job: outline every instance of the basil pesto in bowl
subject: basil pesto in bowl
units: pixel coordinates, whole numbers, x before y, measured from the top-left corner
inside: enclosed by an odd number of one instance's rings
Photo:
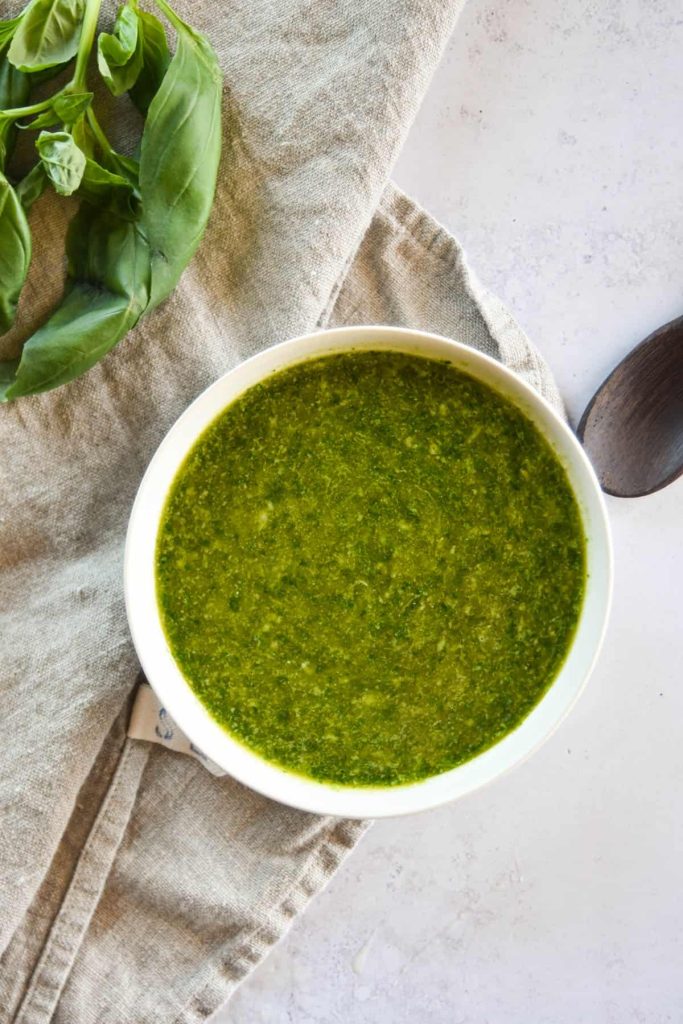
[[[194,742],[227,771],[266,794],[307,809],[360,816],[391,814],[433,805],[472,789],[519,759],[548,734],[577,694],[599,645],[609,598],[610,552],[601,495],[583,453],[563,423],[532,391],[492,360],[445,339],[387,328],[353,328],[313,335],[268,350],[227,375],[194,403],[170,432],[148,470],[132,515],[126,559],[126,593],[133,636],[147,675],[171,714]]]

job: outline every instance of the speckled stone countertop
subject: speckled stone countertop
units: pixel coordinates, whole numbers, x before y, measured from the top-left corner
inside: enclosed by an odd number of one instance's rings
[[[614,610],[603,654],[585,694],[556,735],[524,765],[479,793],[441,810],[376,825],[330,886],[214,1020],[218,1024],[679,1024],[683,1015],[683,479],[659,495],[631,501],[608,500],[617,556]],[[459,236],[479,277],[506,301],[555,370],[574,422],[605,374],[644,334],[683,312],[683,138],[681,115],[683,16],[680,0],[470,0],[395,171],[395,180]]]

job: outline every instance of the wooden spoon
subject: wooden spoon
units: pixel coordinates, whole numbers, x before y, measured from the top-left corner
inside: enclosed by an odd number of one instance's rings
[[[577,432],[594,466],[602,487],[607,493],[622,497],[634,497],[649,494],[666,486],[683,473],[683,316],[661,327],[630,352],[601,385],[583,414]]]

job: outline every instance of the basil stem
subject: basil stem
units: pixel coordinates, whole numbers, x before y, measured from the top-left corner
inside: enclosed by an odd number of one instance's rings
[[[84,88],[86,80],[87,66],[97,30],[97,26],[102,0],[86,0],[85,12],[83,18],[74,72],[72,78],[72,85],[77,88]]]

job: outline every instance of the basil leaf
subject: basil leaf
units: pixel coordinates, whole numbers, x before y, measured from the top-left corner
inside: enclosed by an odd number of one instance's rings
[[[6,56],[6,51],[0,51],[0,109],[6,109],[23,106],[30,92],[30,81],[27,75],[19,71],[10,64]]]
[[[132,158],[123,155],[110,148],[106,152],[102,151],[100,157],[96,159],[98,142],[86,118],[80,117],[74,124],[71,130],[72,137],[87,159],[84,177],[93,182],[97,176],[109,174],[108,183],[117,187],[125,186],[127,193],[139,200],[139,163]],[[84,195],[84,190],[81,186],[79,193]],[[99,172],[93,169],[98,166]]]
[[[0,365],[0,402],[51,389],[74,379],[92,367],[134,326],[147,305],[149,292],[149,249],[138,224],[122,219],[110,210],[100,211],[84,202],[71,223],[67,237],[67,253],[69,257],[69,280],[63,301],[49,320],[30,337],[24,346],[20,361]]]
[[[11,121],[5,118],[0,114],[0,171],[4,170],[12,143],[13,139],[13,133],[14,127]]]
[[[49,109],[36,117],[29,123],[21,127],[31,130],[50,127],[58,124],[73,125],[91,103],[93,98],[93,92],[76,92],[74,93],[62,93],[57,95]]]
[[[11,37],[11,33],[5,35],[4,42],[0,41],[0,110],[23,106],[29,95],[31,84],[28,76],[16,69],[7,59],[7,51]],[[0,123],[0,170],[5,164],[5,158],[11,152],[16,134],[15,124]],[[12,23],[6,22],[0,24],[7,25]],[[17,24],[21,19],[14,19]]]
[[[6,393],[10,386],[14,383],[16,376],[16,371],[19,365],[20,359],[12,359],[14,360],[0,361],[0,402],[4,401]]]
[[[91,104],[93,99],[93,92],[84,91],[82,92],[64,93],[57,97],[54,106],[55,112],[61,119],[63,123],[70,125],[74,124],[79,117],[84,113]]]
[[[140,182],[143,210],[143,226],[149,241],[152,257],[150,308],[154,307],[171,292],[196,249],[203,234],[212,205],[221,145],[221,73],[215,53],[206,39],[183,22],[163,0],[156,1],[178,32],[177,47],[160,87],[150,106],[141,141]]]
[[[87,159],[84,173],[78,192],[85,200],[98,206],[102,209],[106,207],[117,212],[121,218],[133,220],[139,215],[139,202],[136,198],[134,188],[128,179],[107,169],[91,159]]]
[[[23,15],[20,15],[12,19],[6,20],[0,20],[0,48],[4,47],[6,43],[10,41],[22,19]]]
[[[0,173],[0,331],[5,332],[14,321],[18,299],[26,277],[31,257],[31,238],[26,215],[17,194],[4,175]]]
[[[97,145],[95,137],[85,117],[81,115],[74,123],[71,128],[71,134],[75,143],[85,156],[93,159]]]
[[[77,52],[82,20],[85,8],[85,0],[32,0],[14,33],[8,54],[10,62],[20,71],[31,72],[50,68],[69,61]]]
[[[133,186],[136,196],[140,198],[139,187],[139,162],[130,157],[128,157],[114,151],[111,151],[106,157],[106,162],[114,172],[118,174],[124,178]]]
[[[71,134],[65,131],[56,132],[41,132],[36,142],[36,147],[49,179],[58,193],[65,196],[71,195],[78,187],[82,179],[86,164],[86,157],[76,144]]]
[[[69,263],[68,273],[71,277],[95,284],[115,293],[129,297],[132,312],[136,312],[136,320],[145,309],[150,280],[149,249],[139,225],[124,221],[113,211],[95,209],[87,204],[82,204],[69,227],[66,246]]]
[[[127,4],[119,8],[115,23],[113,34],[103,33],[99,35],[97,47],[98,51],[97,57],[99,71],[107,86],[114,96],[120,96],[134,85],[143,66],[143,41],[142,34],[139,30],[139,15],[131,5]]]
[[[142,114],[146,114],[151,102],[159,88],[170,63],[171,58],[164,28],[160,20],[150,13],[138,10],[139,27],[143,40],[143,56],[142,67],[135,83],[130,90],[131,99]]]
[[[43,165],[39,162],[21,179],[15,187],[15,192],[23,208],[25,213],[28,213],[33,205],[40,197],[46,188],[48,179]]]
[[[121,189],[125,186],[126,194],[139,200],[139,166],[138,162],[111,149],[102,152],[99,160],[95,159],[98,146],[97,140],[86,118],[80,117],[74,124],[71,130],[74,141],[87,158],[84,178],[79,189],[79,194],[85,194],[84,181],[92,183],[98,188],[98,182],[105,184],[104,175],[110,174],[107,179],[108,185]],[[101,194],[111,196],[108,189]],[[133,208],[137,211],[139,204],[135,203]]]
[[[14,68],[7,59],[6,52],[0,53],[0,109],[6,109],[23,106],[30,92],[30,81],[28,76]]]

